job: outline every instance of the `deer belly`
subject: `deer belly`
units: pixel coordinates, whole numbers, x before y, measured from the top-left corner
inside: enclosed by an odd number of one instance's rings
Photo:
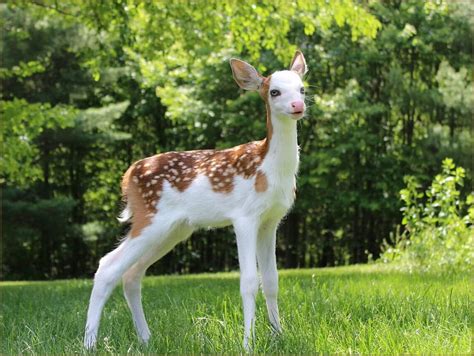
[[[281,185],[271,186],[265,192],[255,192],[255,179],[245,179],[239,176],[234,178],[232,190],[226,192],[216,191],[207,176],[199,175],[185,191],[179,191],[166,182],[163,187],[163,195],[157,207],[158,214],[163,213],[173,212],[173,219],[185,221],[196,228],[217,227],[223,227],[231,225],[232,221],[243,216],[278,216],[283,217],[293,204],[293,189],[284,189]]]
[[[233,189],[229,192],[221,192],[214,189],[207,176],[199,175],[185,191],[179,191],[172,187],[167,183],[164,184],[162,198],[158,205],[158,212],[169,209],[178,212],[177,218],[181,220],[186,220],[189,224],[198,228],[207,227],[222,227],[230,225],[232,220],[244,209],[255,209],[254,199],[253,180],[237,177],[234,182]]]

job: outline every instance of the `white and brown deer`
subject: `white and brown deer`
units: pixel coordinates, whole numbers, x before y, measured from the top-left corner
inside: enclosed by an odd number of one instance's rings
[[[144,314],[141,301],[141,280],[147,268],[166,254],[178,243],[188,238],[194,230],[205,227],[220,227],[233,225],[236,234],[240,272],[240,290],[243,304],[244,322],[244,347],[248,348],[253,332],[256,294],[259,286],[257,263],[260,270],[270,323],[277,332],[281,331],[277,302],[278,286],[278,276],[275,251],[276,230],[281,220],[292,206],[295,198],[295,186],[299,160],[297,137],[297,121],[303,117],[305,111],[303,77],[307,70],[303,53],[297,51],[288,70],[278,71],[267,77],[263,77],[249,64],[237,59],[231,59],[230,63],[235,81],[242,89],[258,91],[266,104],[267,135],[265,139],[244,144],[226,150],[200,150],[180,152],[167,152],[143,159],[132,164],[123,177],[122,192],[127,205],[120,219],[122,223],[131,220],[131,230],[118,247],[102,258],[95,276],[88,311],[84,342],[85,347],[89,349],[95,346],[103,307],[114,288],[122,277],[124,293],[133,318],[139,339],[146,343],[151,336]]]

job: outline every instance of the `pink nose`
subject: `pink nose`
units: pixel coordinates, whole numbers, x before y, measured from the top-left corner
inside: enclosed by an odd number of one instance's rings
[[[292,109],[293,107],[293,113],[299,113],[304,111],[304,102],[302,101],[295,101],[291,103]]]

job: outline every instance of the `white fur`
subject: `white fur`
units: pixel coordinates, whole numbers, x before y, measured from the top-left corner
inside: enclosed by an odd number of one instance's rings
[[[106,301],[114,287],[122,276],[125,295],[132,314],[138,337],[144,342],[148,341],[150,334],[141,303],[140,281],[149,266],[164,255],[178,243],[191,235],[194,230],[205,227],[219,227],[233,224],[236,234],[241,274],[240,290],[242,295],[244,314],[244,345],[248,350],[253,334],[255,307],[255,296],[258,290],[257,261],[262,278],[262,284],[265,295],[270,322],[276,331],[281,331],[277,302],[278,286],[278,277],[275,254],[275,241],[278,224],[291,207],[294,199],[295,177],[298,167],[299,157],[297,139],[296,121],[300,116],[291,115],[291,103],[297,100],[305,100],[300,91],[303,84],[299,75],[291,71],[281,71],[273,74],[270,83],[270,90],[277,89],[281,91],[281,95],[275,98],[269,97],[273,135],[270,141],[269,149],[259,169],[265,173],[269,186],[264,192],[256,193],[255,188],[255,176],[247,180],[237,175],[234,180],[234,189],[229,193],[214,192],[207,176],[199,175],[185,191],[180,192],[165,181],[161,198],[157,205],[158,212],[153,218],[151,224],[144,228],[138,237],[125,239],[119,247],[102,258],[96,275],[88,312],[84,344],[86,348],[93,348],[96,343],[101,312]],[[131,215],[127,208],[121,218],[126,221]],[[250,69],[248,76],[254,75]]]
[[[117,220],[121,223],[125,223],[129,221],[131,219],[132,215],[131,208],[130,210],[130,205],[127,203],[126,207],[122,210],[121,214],[117,217]]]
[[[303,85],[299,76],[296,72],[290,71],[281,71],[273,73],[270,84],[270,91],[276,89],[281,91],[281,95],[275,98],[270,98],[270,103],[272,114],[272,120],[274,124],[277,118],[278,121],[286,121],[292,112],[291,103],[294,101],[304,101],[304,94],[300,94],[300,89]],[[301,119],[301,116],[296,117]]]

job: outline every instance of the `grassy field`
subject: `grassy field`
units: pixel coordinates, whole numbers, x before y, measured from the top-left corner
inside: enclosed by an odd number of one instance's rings
[[[284,333],[277,337],[273,336],[266,320],[263,296],[259,293],[254,352],[260,354],[336,354],[471,354],[472,299],[469,276],[452,276],[405,274],[383,266],[371,265],[307,270],[281,271],[280,306]],[[147,277],[144,282],[144,307],[153,336],[148,346],[138,345],[130,315],[120,289],[117,288],[106,307],[101,326],[98,352],[102,354],[202,354],[241,353],[242,319],[237,272],[183,276]],[[86,310],[91,284],[88,279],[50,282],[0,282],[1,302],[1,339],[0,354],[78,354],[85,353],[81,346]]]

